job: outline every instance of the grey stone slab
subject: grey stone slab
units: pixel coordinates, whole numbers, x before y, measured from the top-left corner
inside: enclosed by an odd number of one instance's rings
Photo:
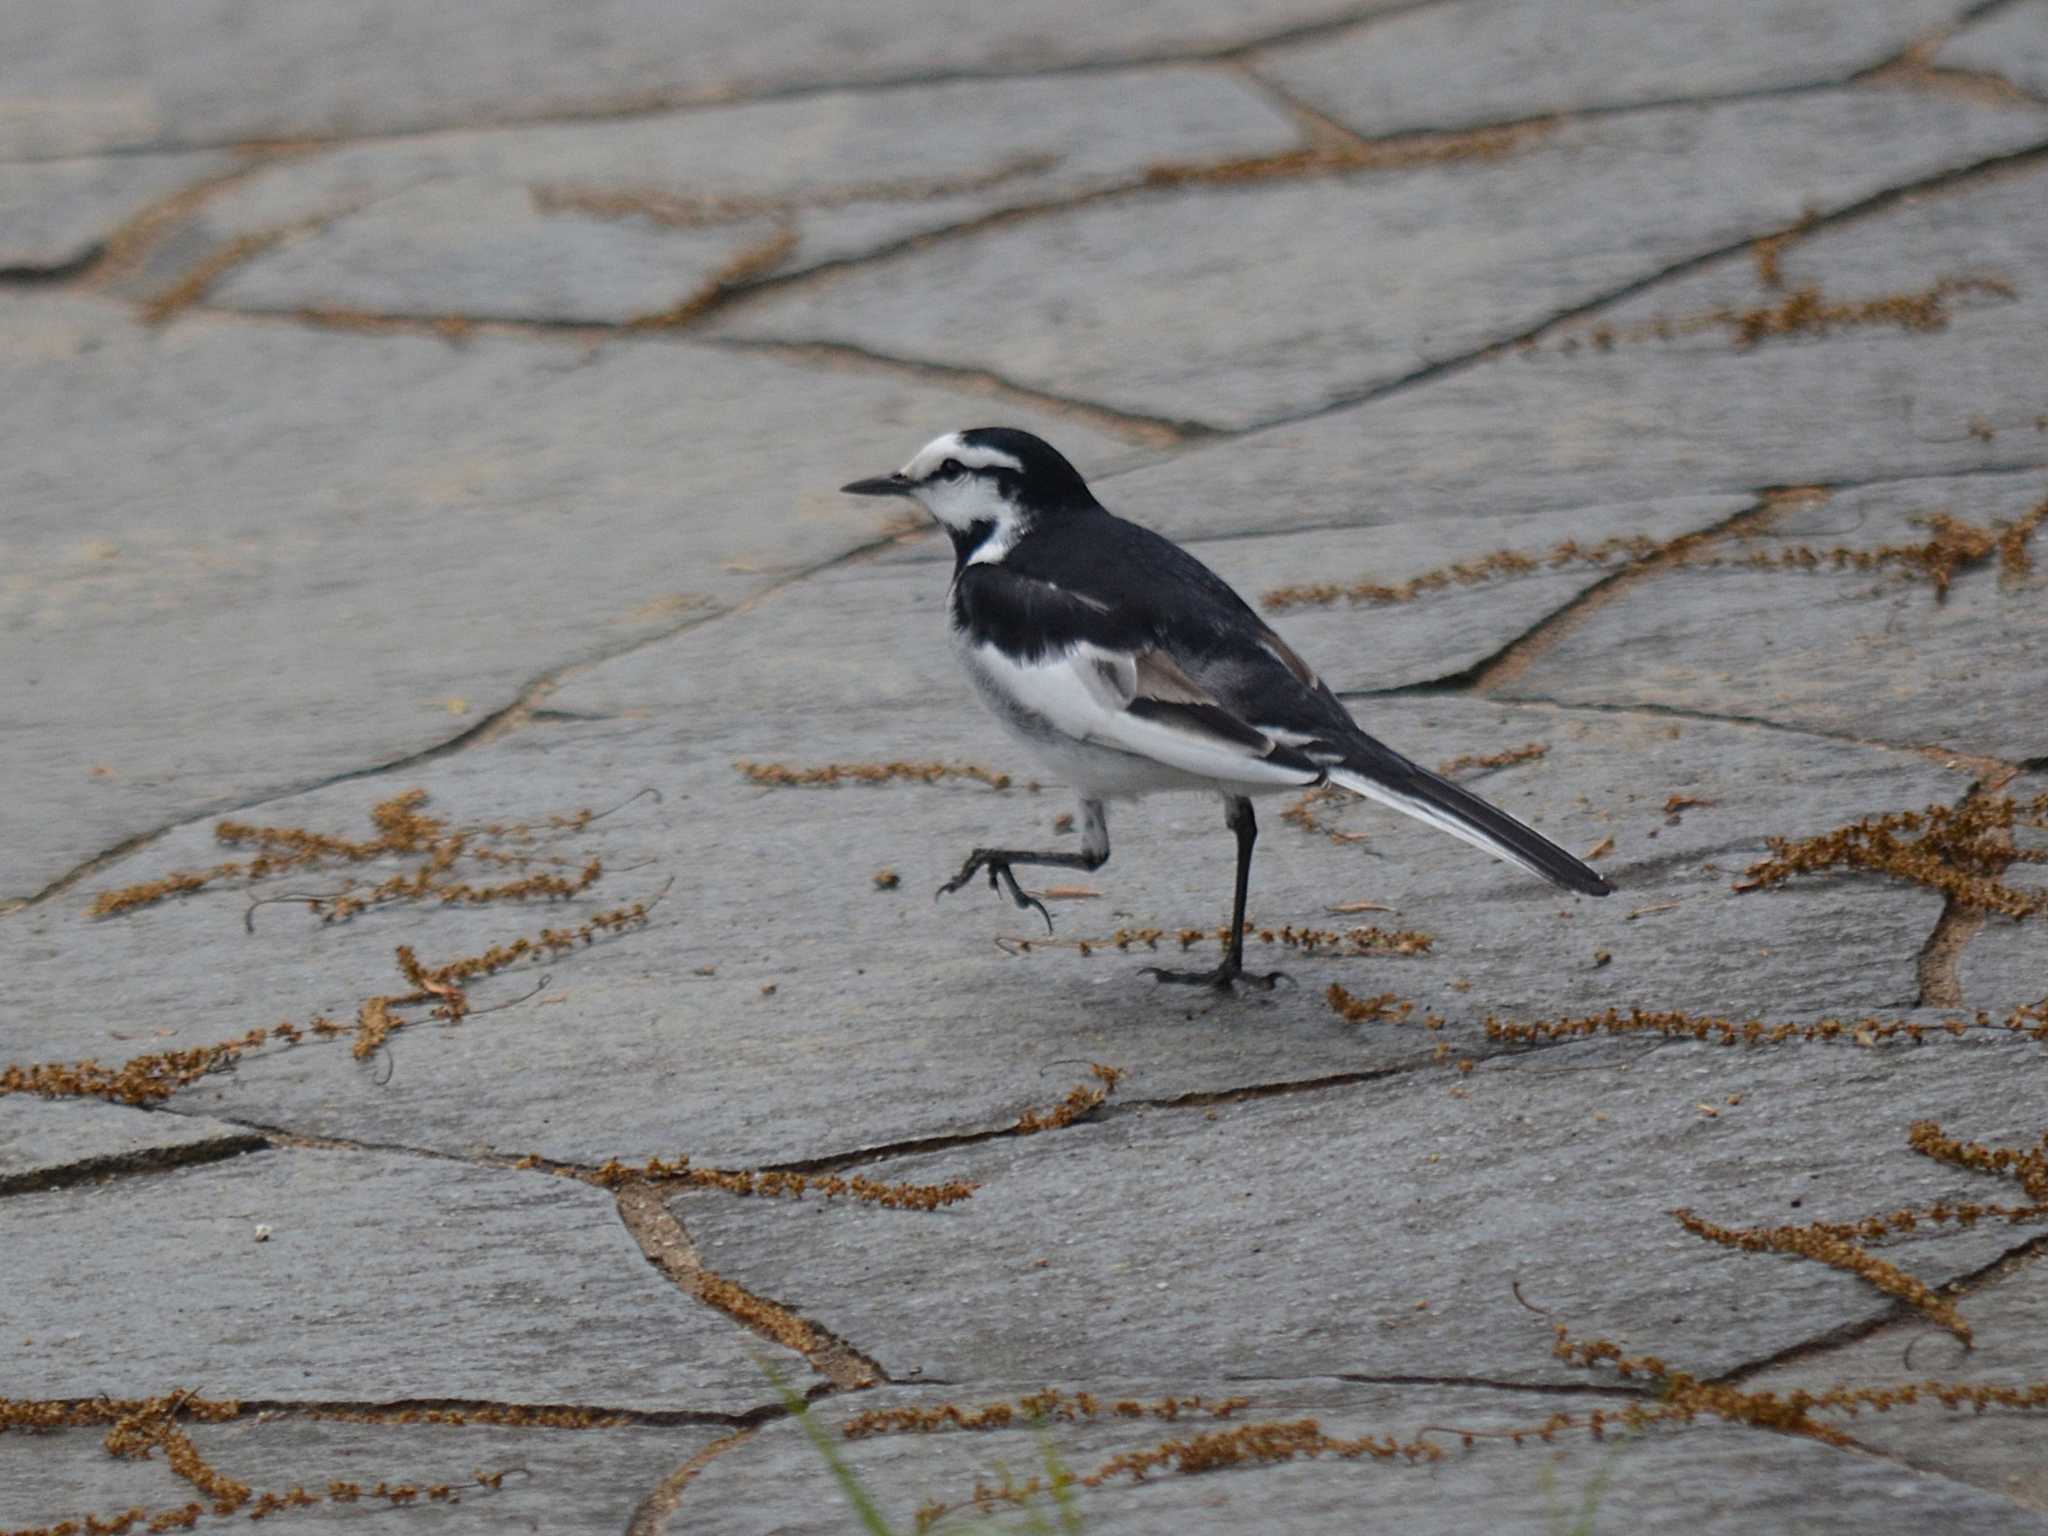
[[[1619,0],[1454,0],[1368,21],[1336,34],[1259,52],[1252,60],[1256,70],[1360,133],[1379,135],[1424,129],[1451,129],[1534,116],[1836,83],[1895,56],[1923,34],[1952,23],[1972,7],[1960,0],[1777,0],[1732,7],[1720,0],[1683,0],[1650,8]]]
[[[570,1430],[434,1424],[373,1424],[290,1418],[271,1412],[222,1423],[182,1426],[202,1457],[222,1475],[247,1483],[255,1497],[302,1488],[323,1498],[310,1508],[280,1510],[264,1515],[264,1529],[291,1532],[349,1529],[459,1533],[548,1532],[613,1536],[627,1527],[637,1505],[671,1470],[729,1430],[714,1425]],[[158,1455],[147,1460],[109,1456],[96,1429],[0,1437],[0,1516],[9,1526],[43,1526],[91,1515],[105,1521],[138,1506],[151,1515],[179,1508],[197,1496]],[[415,1499],[401,1506],[369,1493],[380,1484],[418,1489]],[[350,1503],[326,1500],[329,1484],[356,1483],[366,1496]],[[477,1478],[506,1473],[497,1488],[482,1486]],[[430,1498],[435,1487],[446,1487],[452,1497]]]
[[[1432,1437],[1447,1453],[1438,1463],[1324,1457],[1265,1464],[1252,1461],[1195,1476],[1158,1469],[1140,1483],[1123,1476],[1072,1492],[1071,1510],[1091,1536],[1165,1536],[1190,1530],[1255,1530],[1289,1536],[1335,1530],[1550,1535],[1569,1529],[1698,1530],[1736,1535],[1761,1529],[1911,1536],[1930,1527],[1991,1536],[2048,1529],[2041,1518],[1963,1484],[1793,1438],[1718,1424],[1688,1429],[1593,1441],[1568,1434],[1547,1445],[1482,1441],[1464,1452],[1449,1433]],[[1428,1424],[1502,1430],[1539,1424],[1555,1412],[1617,1405],[1605,1400],[1427,1385],[1393,1386],[1320,1381],[1256,1386],[1251,1405],[1230,1420],[1110,1421],[993,1431],[881,1435],[839,1441],[834,1448],[895,1529],[907,1529],[925,1499],[946,1501],[959,1511],[931,1528],[937,1533],[1026,1528],[1030,1518],[1057,1523],[1060,1510],[1043,1493],[1021,1510],[1000,1503],[985,1517],[970,1508],[974,1489],[1044,1475],[1047,1448],[1076,1476],[1090,1475],[1114,1457],[1248,1422],[1315,1423],[1331,1437],[1408,1438]],[[670,1529],[714,1529],[739,1536],[837,1536],[853,1519],[824,1462],[797,1424],[778,1422],[704,1468],[689,1485]],[[949,1392],[893,1390],[836,1399],[813,1410],[826,1428],[837,1430],[854,1414],[880,1408],[978,1407],[998,1395],[962,1387]],[[1235,1382],[1103,1383],[1091,1377],[1083,1385],[1105,1399],[1247,1391]],[[1012,1397],[1043,1387],[1035,1377]]]
[[[567,13],[556,0],[498,0],[482,12],[440,14],[390,0],[337,12],[318,0],[224,10],[199,0],[173,0],[142,13],[108,0],[94,0],[60,15],[12,7],[0,29],[0,157],[84,153],[112,147],[212,144],[256,138],[334,137],[629,110],[682,101],[714,101],[823,85],[879,83],[947,74],[1006,74],[1212,52],[1367,13],[1392,0],[1280,0],[1253,10],[1215,0],[1178,0],[1129,11],[1050,0],[992,7],[981,0],[889,0],[852,16],[826,0],[762,11],[733,0],[678,11],[655,0],[602,0]]]
[[[976,1196],[937,1215],[675,1195],[670,1203],[710,1266],[853,1339],[896,1380],[1052,1382],[1173,1369],[1191,1379],[1256,1382],[1310,1376],[1467,1378],[1518,1384],[1583,1382],[1585,1372],[1552,1357],[1553,1328],[1516,1299],[1512,1286],[1584,1337],[1604,1337],[1707,1378],[1888,1311],[1893,1303],[1863,1280],[1806,1259],[1736,1252],[1686,1234],[1670,1213],[1684,1207],[1726,1227],[1843,1220],[1940,1199],[2001,1198],[2011,1186],[1938,1164],[1907,1148],[1910,1123],[1932,1117],[1950,1133],[2026,1145],[2039,1135],[2037,1045],[1984,1043],[1885,1053],[1823,1047],[1738,1051],[1691,1042],[1650,1049],[1597,1042],[1484,1063],[1470,1074],[1431,1070],[1316,1092],[1199,1107],[1141,1108],[1050,1134],[881,1160],[863,1170],[877,1179],[971,1178]],[[1974,1270],[2027,1240],[2003,1226],[1890,1242],[1886,1255],[1931,1285]]]
[[[1990,915],[1964,950],[1958,964],[1958,978],[1966,999],[1996,1000],[2015,1005],[2048,1002],[2048,932],[2039,916],[2020,923]],[[2048,865],[2024,861],[2011,864],[2001,876],[2003,882],[2025,890],[2048,889]],[[2000,792],[2026,802],[2048,791],[2048,774],[2032,773],[2017,776]],[[2048,833],[2037,827],[2017,826],[2012,833],[2015,846],[2038,853],[2048,850]]]
[[[9,1384],[15,1397],[141,1397],[200,1382],[214,1395],[299,1402],[443,1399],[741,1412],[771,1397],[755,1359],[770,1347],[679,1291],[647,1264],[604,1191],[549,1176],[379,1153],[277,1151],[93,1187],[14,1195],[0,1203],[0,1218],[20,1294],[36,1296],[31,1338],[11,1342]]]
[[[1180,67],[842,92],[592,123],[431,134],[376,141],[282,161],[245,178],[204,204],[186,234],[166,246],[158,283],[229,240],[351,215],[250,262],[209,293],[211,304],[262,309],[328,305],[392,312],[618,320],[659,311],[687,296],[735,256],[786,229],[793,245],[768,269],[786,272],[861,255],[970,218],[1141,181],[1148,168],[1274,154],[1299,143],[1293,120],[1245,82],[1210,70]]]
[[[2048,441],[2037,423],[2048,407],[2031,338],[2048,320],[2048,295],[2032,276],[2048,268],[2048,185],[2037,168],[1984,178],[1914,198],[1791,244],[1780,260],[1786,288],[1764,289],[1747,251],[1628,299],[1528,352],[1513,351],[1361,407],[1195,449],[1103,488],[1121,512],[1181,537],[1239,531],[1251,506],[1264,530],[1502,514],[1654,496],[1941,475],[2044,464]],[[1923,293],[1943,278],[1990,276],[2012,284],[2013,299],[1957,297],[1941,330],[1862,327],[1739,348],[1718,324],[1681,339],[1624,341],[1603,352],[1591,339],[1599,328],[1627,336],[1735,307],[1777,308],[1799,287],[1818,285],[1831,300],[1848,303]]]
[[[2048,726],[2030,702],[2048,696],[2048,559],[2024,575],[2003,572],[1994,558],[1956,577],[1944,601],[1928,579],[1904,579],[1897,570],[1753,569],[1738,564],[1677,568],[1658,573],[1591,611],[1498,690],[1501,696],[1587,704],[1643,704],[1765,719],[1795,727],[2018,760],[2048,755]],[[1945,513],[1987,529],[2011,525],[2048,500],[2048,472],[1911,481],[1845,490],[1826,502],[1781,512],[1766,536],[1729,543],[1721,553],[1731,562],[1808,550],[1903,548],[1927,543],[1929,517]]]
[[[874,540],[893,511],[835,493],[854,467],[933,422],[972,421],[990,410],[988,400],[930,383],[662,341],[592,348],[549,340],[359,336],[196,316],[154,335],[116,307],[72,298],[0,298],[0,390],[9,400],[10,451],[0,469],[0,499],[9,509],[0,611],[9,664],[0,683],[0,774],[11,788],[0,822],[0,896],[26,896],[100,850],[171,821],[404,757],[459,736],[542,674],[671,630]],[[1014,410],[1112,460],[1117,452],[1089,429]],[[81,448],[80,423],[120,423]]]
[[[1939,67],[1986,71],[1999,74],[2036,96],[2048,96],[2048,4],[2041,0],[2018,0],[2014,3],[1995,8],[1984,19],[1961,29],[1936,53],[1934,61]]]
[[[58,1101],[23,1095],[0,1096],[0,1193],[9,1193],[55,1178],[73,1178],[139,1167],[224,1156],[262,1146],[262,1140],[243,1129],[191,1116],[147,1113],[98,1101]]]
[[[227,155],[201,153],[60,160],[29,164],[0,162],[0,271],[16,275],[61,273],[90,259],[113,229],[157,201],[226,169],[233,162]]]
[[[155,1510],[180,1506],[192,1497],[191,1486],[174,1476],[161,1456],[147,1460],[110,1457],[103,1448],[104,1430],[84,1429],[34,1435],[15,1432],[0,1435],[0,1519],[7,1529],[49,1527],[67,1518],[81,1522],[87,1514],[105,1517],[136,1507]]]
[[[762,218],[735,220],[706,228],[666,230],[639,224],[552,215],[537,208],[531,190],[517,183],[472,178],[438,181],[380,200],[376,205],[283,246],[229,278],[213,296],[221,307],[257,310],[343,309],[395,315],[462,315],[509,319],[617,323],[666,311],[714,287],[720,271],[777,236],[776,222]]]
[[[1849,90],[1572,120],[1503,160],[1133,196],[978,233],[768,294],[729,310],[713,327],[727,336],[848,343],[891,355],[993,371],[1009,380],[1123,409],[1237,429],[1312,411],[1523,333],[1554,316],[1750,236],[1938,172],[2048,140],[2048,112],[1935,97]]]
[[[1422,929],[1438,942],[1429,958],[1308,956],[1254,943],[1299,986],[1226,1004],[1159,991],[1138,967],[1156,956],[1057,948],[1006,954],[996,941],[1034,938],[1038,924],[978,886],[934,906],[929,895],[977,843],[1072,845],[1051,829],[1068,796],[954,784],[764,791],[736,773],[733,762],[977,761],[1024,776],[1033,772],[971,695],[943,638],[944,574],[931,566],[848,566],[571,679],[547,701],[557,716],[488,746],[262,807],[263,822],[355,833],[372,803],[417,783],[455,820],[519,819],[614,803],[647,784],[664,793],[554,846],[614,871],[596,891],[563,908],[390,909],[332,929],[289,907],[265,909],[252,936],[240,926],[247,895],[227,889],[94,925],[80,915],[93,892],[218,859],[206,824],[183,828],[63,898],[10,918],[5,931],[23,1028],[9,1046],[29,1060],[116,1059],[105,999],[188,1047],[316,1011],[349,1020],[361,998],[397,988],[393,946],[445,960],[676,884],[649,930],[553,965],[550,998],[449,1028],[408,1030],[370,1065],[329,1044],[270,1052],[189,1090],[181,1106],[224,1117],[387,1142],[598,1160],[678,1154],[747,1166],[1011,1124],[1021,1109],[1057,1100],[1094,1059],[1130,1069],[1132,1095],[1160,1097],[1416,1063],[1433,1043],[1416,1032],[1357,1030],[1328,1012],[1325,984],[1408,996],[1452,1019],[1456,1049],[1480,1051],[1485,1013],[1629,1006],[1809,1012],[1909,1007],[1919,994],[1916,958],[1941,909],[1936,893],[1898,882],[1826,880],[1738,896],[1729,887],[1773,835],[1817,833],[1867,812],[1955,799],[1969,779],[1913,753],[1878,751],[1756,726],[1434,699],[1372,699],[1359,716],[1389,743],[1431,762],[1545,741],[1547,756],[1476,780],[1484,793],[1582,851],[1611,836],[1618,897],[1599,903],[1566,899],[1425,828],[1363,806],[1327,809],[1329,826],[1369,841],[1339,845],[1286,824],[1267,801],[1251,909],[1262,924]],[[1227,917],[1230,842],[1208,797],[1165,797],[1113,812],[1113,862],[1083,882],[1098,898],[1053,903],[1062,939],[1221,924]],[[480,1005],[525,992],[531,971],[480,988]],[[1237,580],[1245,539],[1205,549]],[[1706,800],[1670,826],[1664,803],[1676,792]],[[1358,900],[1396,909],[1345,917],[1329,907]],[[266,892],[326,888],[293,875]],[[901,888],[878,891],[870,876],[888,866]]]
[[[1849,1345],[1758,1375],[1744,1386],[1786,1394],[1797,1389],[1815,1393],[1836,1386],[1882,1389],[1929,1381],[2024,1388],[2048,1379],[2048,1269],[2037,1254],[1958,1297],[1959,1310],[1974,1330],[1976,1348],[1965,1352],[1953,1338],[1914,1319],[1903,1319]],[[2048,1511],[2048,1468],[2039,1455],[2040,1415],[2001,1408],[1949,1410],[1930,1404],[1828,1417],[1864,1445],[1912,1467],[1978,1485],[2032,1511]]]

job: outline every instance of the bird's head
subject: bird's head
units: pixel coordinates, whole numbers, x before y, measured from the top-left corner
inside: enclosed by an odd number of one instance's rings
[[[841,489],[848,494],[907,497],[918,501],[949,533],[960,562],[998,560],[1039,517],[1097,505],[1083,478],[1061,454],[1040,438],[1015,428],[985,427],[951,432],[929,442],[897,473],[850,483]]]

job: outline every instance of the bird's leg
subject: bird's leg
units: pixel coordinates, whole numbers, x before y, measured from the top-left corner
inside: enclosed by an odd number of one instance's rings
[[[1236,834],[1237,854],[1232,922],[1226,959],[1211,972],[1185,972],[1147,967],[1145,972],[1163,983],[1206,985],[1226,992],[1237,979],[1268,990],[1283,977],[1283,973],[1246,973],[1243,969],[1243,937],[1250,865],[1258,829],[1250,799],[1240,796],[1227,800],[1226,825]]]
[[[1042,902],[1026,894],[1016,882],[1011,866],[1017,863],[1094,871],[1110,857],[1105,805],[1100,800],[1083,800],[1084,842],[1081,852],[1016,850],[996,848],[975,848],[956,876],[941,886],[936,894],[940,896],[962,889],[979,870],[987,869],[991,890],[1005,890],[1019,909],[1036,909],[1052,933],[1053,923]]]

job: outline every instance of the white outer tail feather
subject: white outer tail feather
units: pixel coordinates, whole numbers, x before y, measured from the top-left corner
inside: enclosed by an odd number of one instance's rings
[[[1401,793],[1352,770],[1332,764],[1326,771],[1330,781],[1354,793],[1388,806],[1465,842],[1503,861],[1525,870],[1547,881],[1555,880],[1550,873],[1493,837],[1454,817],[1441,807]]]

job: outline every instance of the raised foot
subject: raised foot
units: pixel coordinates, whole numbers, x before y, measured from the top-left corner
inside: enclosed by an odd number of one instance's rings
[[[1190,972],[1169,970],[1159,967],[1144,967],[1141,973],[1149,975],[1162,984],[1199,985],[1226,993],[1231,991],[1235,982],[1261,990],[1271,990],[1283,980],[1292,985],[1292,978],[1283,972],[1259,973],[1245,971],[1226,963],[1209,972]]]
[[[991,855],[986,850],[975,850],[956,876],[939,887],[934,899],[961,889],[982,869],[987,869],[991,890],[1006,890],[1018,909],[1035,909],[1046,923],[1048,934],[1053,933],[1053,923],[1043,903],[1023,892],[1015,878],[1008,861]]]

